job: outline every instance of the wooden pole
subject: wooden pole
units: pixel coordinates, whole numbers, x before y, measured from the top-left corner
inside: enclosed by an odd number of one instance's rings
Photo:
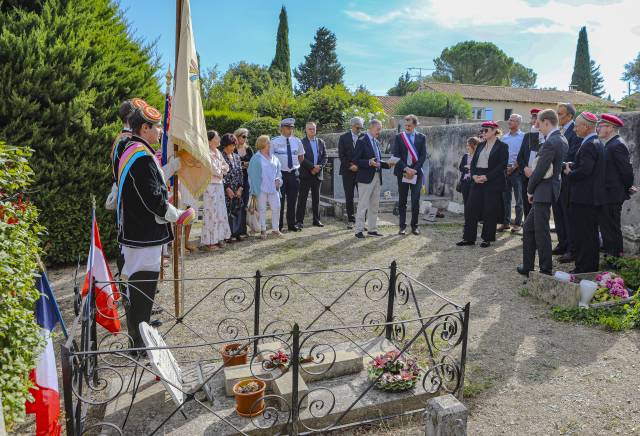
[[[174,289],[174,298],[175,316],[179,317],[181,312],[180,308],[181,296],[180,298],[181,288],[179,265],[179,259],[181,244],[181,226],[176,224],[175,229],[175,237],[173,245],[173,267]],[[174,76],[177,81],[178,73],[178,60],[181,30],[182,8],[183,0],[176,0],[176,24],[175,47],[175,61]],[[178,207],[179,178],[177,172],[173,177],[173,203],[175,207]],[[177,159],[178,150],[178,146],[174,143],[174,155]],[[174,90],[175,88],[175,79],[174,81]]]
[[[166,90],[165,88],[166,95],[166,99],[170,95],[171,89],[172,75],[170,70],[170,66],[169,64],[167,72],[165,76],[166,82]],[[160,282],[163,282],[164,278],[164,268],[165,246],[161,253],[161,261],[160,278]],[[168,136],[168,130],[164,133]],[[165,118],[169,115],[165,114]],[[169,110],[171,108],[166,108]],[[163,140],[164,142],[164,135]],[[168,155],[168,149],[167,152]]]

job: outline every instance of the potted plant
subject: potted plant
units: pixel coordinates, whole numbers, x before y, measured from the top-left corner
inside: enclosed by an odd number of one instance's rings
[[[263,399],[266,386],[265,382],[258,379],[253,378],[240,381],[234,385],[233,390],[236,402],[236,411],[240,416],[247,417],[253,417],[259,415],[264,410],[265,406],[264,399]]]
[[[247,352],[248,345],[243,346],[238,343],[231,343],[226,345],[219,351],[222,356],[224,366],[227,367],[245,364],[247,363],[247,359],[248,351]]]
[[[422,371],[415,361],[404,356],[397,351],[390,351],[374,358],[369,364],[367,368],[369,380],[373,381],[377,380],[375,386],[378,389],[390,392],[399,392],[408,390],[414,387]]]

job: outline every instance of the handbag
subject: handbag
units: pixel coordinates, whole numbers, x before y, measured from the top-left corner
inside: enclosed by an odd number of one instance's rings
[[[458,181],[456,185],[455,190],[460,193],[462,193],[462,181],[458,180]]]
[[[257,205],[257,197],[252,195],[250,198],[249,203],[247,209],[247,224],[249,228],[250,228],[252,232],[259,233],[261,229],[259,221],[259,215]]]
[[[241,215],[242,203],[240,199],[236,198],[231,200],[228,211],[229,223],[232,236],[239,233],[241,224]]]

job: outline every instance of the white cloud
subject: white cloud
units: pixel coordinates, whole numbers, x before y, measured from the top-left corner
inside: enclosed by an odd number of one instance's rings
[[[522,0],[504,1],[500,0],[468,1],[438,0],[414,0],[409,6],[375,14],[350,10],[344,11],[351,19],[372,26],[400,22],[404,32],[415,32],[424,35],[425,24],[434,24],[443,29],[473,32],[488,26],[509,28],[500,39],[515,38],[531,38],[532,42],[538,35],[557,35],[564,38],[575,34],[576,41],[579,28],[587,25],[591,57],[600,64],[607,91],[612,93],[615,98],[621,98],[627,86],[619,80],[625,64],[635,58],[640,48],[640,27],[637,20],[640,4],[637,0],[623,0],[614,2],[582,3],[577,6],[558,0],[551,0],[543,5],[532,5]],[[530,65],[539,72],[540,86],[555,86],[565,88],[572,71],[558,71],[548,65]],[[571,67],[574,53],[557,53],[563,64],[567,63],[567,57],[571,58]],[[520,33],[513,33],[515,28],[520,28]],[[415,24],[410,28],[407,23]]]

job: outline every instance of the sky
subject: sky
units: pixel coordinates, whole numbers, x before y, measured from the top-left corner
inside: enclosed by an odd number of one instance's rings
[[[269,65],[274,55],[279,11],[283,4],[287,9],[289,24],[289,39],[292,69],[302,63],[318,27],[323,26],[336,33],[338,59],[345,68],[344,82],[351,89],[363,84],[375,95],[384,95],[408,69],[414,67],[433,68],[433,61],[444,48],[465,40],[488,41],[494,43],[517,61],[538,73],[537,86],[567,89],[571,79],[578,33],[581,26],[587,26],[591,58],[601,65],[606,91],[617,101],[627,94],[627,84],[621,80],[625,64],[634,60],[640,51],[640,0],[501,0],[464,1],[448,0],[345,0],[283,0],[191,0],[192,23],[197,49],[201,58],[201,71],[217,66],[220,71],[225,71],[229,65],[241,61]],[[175,0],[120,0],[120,6],[125,18],[131,25],[135,36],[147,43],[154,43],[165,68],[173,62],[175,46]]]

